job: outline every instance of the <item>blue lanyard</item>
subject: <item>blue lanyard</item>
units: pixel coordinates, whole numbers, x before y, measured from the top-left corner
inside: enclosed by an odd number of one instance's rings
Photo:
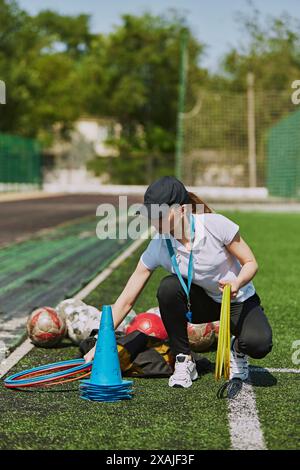
[[[192,214],[190,214],[191,239],[191,244],[192,244],[190,252],[188,268],[188,279],[187,286],[180,272],[175,253],[170,239],[166,239],[167,246],[169,253],[171,259],[172,265],[187,296],[187,300],[188,312],[185,314],[189,322],[192,322],[192,313],[190,309],[191,307],[190,298],[189,294],[191,286],[193,274],[193,245],[195,234],[195,223],[194,218]]]

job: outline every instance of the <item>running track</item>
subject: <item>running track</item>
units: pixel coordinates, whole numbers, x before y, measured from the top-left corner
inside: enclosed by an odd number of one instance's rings
[[[0,246],[11,243],[17,240],[21,240],[43,229],[52,228],[59,224],[86,216],[94,216],[98,205],[102,203],[107,203],[118,204],[118,196],[94,194],[83,195],[79,194],[36,199],[19,200],[6,202],[0,202]],[[133,198],[132,196],[128,198],[128,205],[137,202],[141,202],[141,198]]]
[[[27,316],[34,308],[44,305],[55,306],[59,301],[72,296],[98,274],[133,241],[129,240],[110,239],[100,240],[96,237],[96,225],[98,221],[95,216],[97,206],[101,203],[118,203],[117,196],[93,195],[69,195],[56,197],[7,202],[0,203],[0,293],[0,349],[7,351],[14,349],[24,336]],[[131,198],[128,205],[139,200]]]

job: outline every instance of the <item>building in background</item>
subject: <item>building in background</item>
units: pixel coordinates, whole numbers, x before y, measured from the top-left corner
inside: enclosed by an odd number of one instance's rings
[[[54,142],[52,146],[44,152],[44,169],[43,173],[44,189],[47,191],[73,191],[77,189],[81,191],[91,191],[94,187],[96,191],[100,184],[108,181],[108,175],[104,173],[97,178],[87,170],[87,162],[97,157],[118,157],[118,152],[113,146],[108,144],[110,139],[119,137],[121,132],[121,126],[110,118],[96,118],[84,116],[75,122],[68,141],[60,137],[60,129],[58,125],[54,130],[55,134]]]

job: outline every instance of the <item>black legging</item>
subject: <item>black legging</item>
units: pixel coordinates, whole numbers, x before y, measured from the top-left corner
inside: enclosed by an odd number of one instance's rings
[[[265,357],[272,350],[272,331],[267,318],[261,305],[259,296],[256,293],[244,302],[231,303],[231,333],[237,337],[239,351],[257,359]],[[187,332],[187,321],[186,317],[187,305],[186,295],[176,275],[172,274],[162,279],[158,289],[157,294],[161,316],[169,337],[170,346],[173,354],[176,355],[180,353],[186,354],[190,354],[190,349]],[[215,301],[207,295],[203,288],[192,283],[190,292],[192,316],[192,323],[206,323],[219,320],[220,314],[221,304]]]

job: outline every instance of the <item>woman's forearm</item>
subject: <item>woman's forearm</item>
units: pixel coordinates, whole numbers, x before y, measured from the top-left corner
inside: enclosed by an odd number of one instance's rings
[[[132,309],[132,305],[126,304],[128,305],[121,303],[118,298],[118,300],[112,306],[112,312],[113,316],[114,326],[115,329],[121,324],[123,320],[130,311]]]
[[[238,283],[239,281],[240,287],[242,287],[252,280],[257,272],[258,268],[257,262],[255,261],[249,261],[244,264],[237,278]]]
[[[138,297],[147,281],[151,277],[152,272],[147,269],[141,262],[139,262],[134,272],[130,277],[125,287],[120,295],[116,301],[112,306],[112,310],[114,323],[114,327],[117,328],[121,324],[123,320],[133,307]]]

